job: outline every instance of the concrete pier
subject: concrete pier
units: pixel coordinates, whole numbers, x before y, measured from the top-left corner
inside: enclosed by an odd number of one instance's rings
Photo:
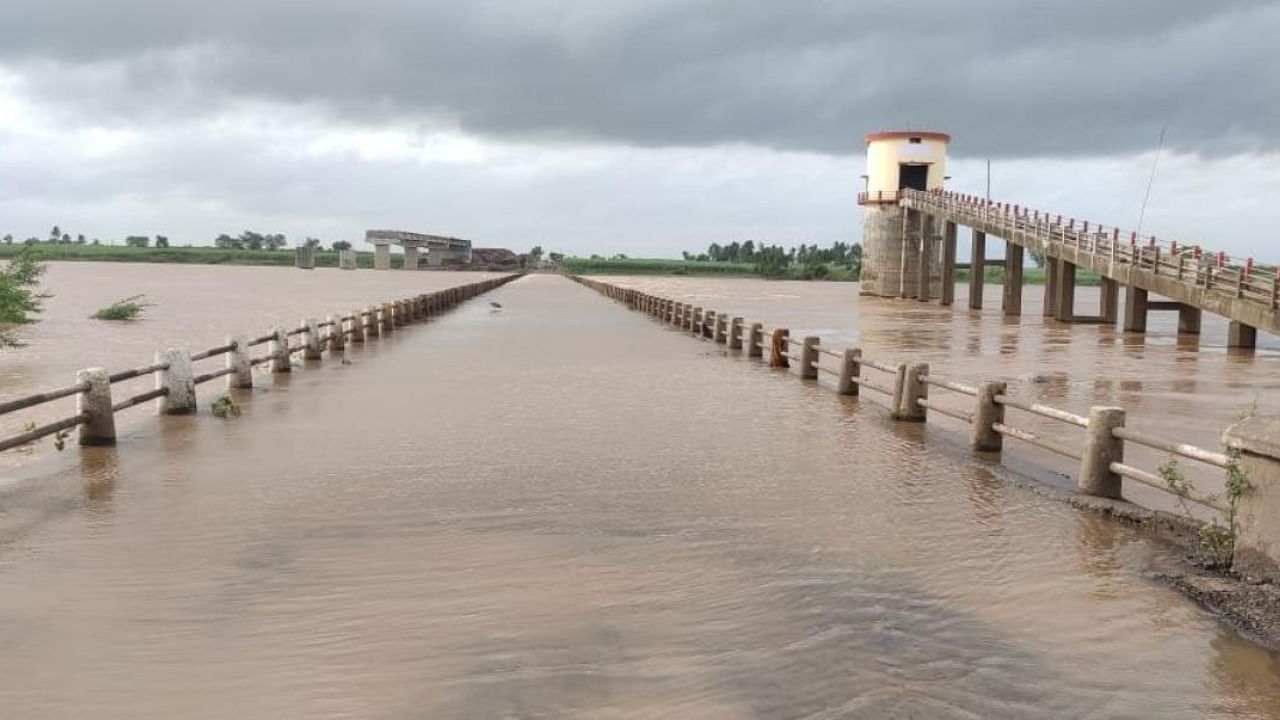
[[[1241,348],[1252,349],[1256,347],[1257,329],[1236,321],[1230,321],[1228,327],[1228,340],[1227,345],[1231,348]]]
[[[374,266],[374,270],[389,270],[391,267],[391,254],[390,243],[384,242],[380,243],[375,243]]]
[[[969,309],[983,309],[983,294],[985,281],[986,249],[986,233],[976,229],[971,229],[971,253],[969,287]]]

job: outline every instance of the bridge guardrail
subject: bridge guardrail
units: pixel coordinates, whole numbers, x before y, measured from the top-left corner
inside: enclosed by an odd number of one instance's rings
[[[972,385],[930,373],[928,363],[893,363],[864,356],[860,348],[827,348],[815,337],[807,337],[797,343],[786,328],[767,329],[763,324],[735,318],[723,335],[710,330],[722,314],[663,297],[579,276],[570,276],[574,281],[669,324],[689,330],[692,334],[735,349],[744,347],[746,357],[766,359],[771,368],[796,368],[801,379],[817,379],[820,374],[836,377],[835,392],[856,397],[864,387],[888,398],[889,413],[894,420],[923,422],[936,414],[967,424],[972,448],[986,452],[1002,452],[1005,437],[1078,461],[1077,489],[1087,495],[1121,499],[1125,478],[1221,513],[1229,511],[1222,494],[1206,494],[1192,487],[1178,485],[1159,474],[1124,462],[1125,444],[1131,444],[1229,473],[1235,464],[1232,456],[1181,442],[1160,438],[1125,426],[1125,409],[1116,407],[1093,407],[1087,417],[1069,411],[1011,397],[1003,381],[987,381]],[[1048,420],[1059,427],[1085,431],[1083,439],[1074,443],[1021,428],[1006,416],[1012,410]],[[932,389],[959,395],[972,405],[968,411],[937,402],[929,396]],[[889,385],[864,374],[867,369],[891,378]]]
[[[100,368],[81,369],[74,384],[0,401],[0,417],[75,396],[77,412],[0,439],[0,451],[16,448],[49,436],[58,436],[59,448],[70,430],[78,428],[80,445],[110,445],[115,443],[115,413],[158,399],[160,414],[183,414],[196,411],[195,387],[226,376],[228,389],[253,387],[251,368],[272,362],[272,372],[291,372],[293,355],[300,353],[308,360],[321,360],[324,351],[341,351],[347,342],[362,343],[414,321],[424,319],[454,307],[465,300],[521,277],[516,274],[470,283],[358,309],[344,315],[329,315],[324,322],[309,317],[294,329],[275,328],[269,333],[252,339],[230,336],[224,344],[194,353],[176,348],[156,353],[156,363],[112,373]],[[112,401],[112,388],[142,377],[155,377],[156,387],[116,402]],[[194,374],[194,363],[221,357],[227,364],[220,369]],[[251,358],[251,349],[267,344],[267,354]],[[302,341],[292,345],[288,339],[300,336]]]

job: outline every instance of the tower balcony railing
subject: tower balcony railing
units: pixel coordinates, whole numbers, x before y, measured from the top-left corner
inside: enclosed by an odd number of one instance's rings
[[[903,191],[870,191],[858,193],[858,205],[864,205],[891,204],[896,204],[903,196]]]

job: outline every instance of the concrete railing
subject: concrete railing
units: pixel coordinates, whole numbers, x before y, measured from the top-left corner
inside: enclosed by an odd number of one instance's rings
[[[1132,445],[1159,452],[1221,472],[1236,469],[1234,456],[1151,435],[1126,426],[1125,408],[1106,406],[1091,408],[1087,416],[1009,396],[1005,382],[996,380],[969,384],[935,375],[924,362],[890,362],[865,356],[860,348],[826,348],[817,336],[794,340],[787,328],[766,328],[763,324],[629,288],[573,275],[573,280],[631,308],[652,315],[661,322],[767,362],[771,368],[794,368],[801,379],[815,380],[828,375],[837,394],[859,397],[864,389],[883,399],[895,421],[922,422],[940,416],[965,424],[971,448],[985,452],[1001,452],[1007,437],[1078,462],[1077,490],[1086,495],[1120,500],[1125,480],[1131,480],[1222,513],[1228,512],[1229,486],[1220,494],[1208,494],[1124,461],[1126,446]],[[1280,519],[1280,488],[1258,487],[1244,497],[1245,506],[1230,511],[1240,519],[1244,544],[1237,540],[1236,555],[1253,558],[1264,557],[1274,563],[1276,580],[1280,580],[1280,531],[1271,518]],[[1084,431],[1076,443],[1032,431],[1015,421],[1019,413],[1052,421],[1058,428]],[[946,393],[968,405],[967,409],[938,401],[937,393]],[[1274,469],[1257,474],[1280,479],[1280,452],[1277,448]],[[1256,449],[1261,443],[1227,440],[1228,446]]]
[[[439,314],[470,298],[521,277],[517,274],[476,282],[365,307],[343,315],[330,314],[324,321],[309,317],[293,330],[277,327],[258,337],[230,336],[223,345],[194,353],[178,347],[157,352],[153,363],[113,373],[99,367],[78,371],[75,384],[0,402],[0,416],[75,396],[76,413],[0,440],[0,451],[18,447],[53,434],[63,438],[70,430],[78,428],[78,443],[85,446],[115,444],[115,413],[155,400],[159,414],[189,414],[197,408],[196,386],[225,377],[228,390],[253,387],[252,367],[269,364],[272,373],[286,373],[292,371],[292,356],[300,353],[305,360],[321,360],[326,350],[331,354],[341,353],[347,343],[358,344],[377,340],[382,334],[394,332],[395,328]],[[149,376],[154,377],[155,388],[115,401],[113,389],[119,384]],[[196,363],[224,357],[224,367],[197,373]],[[255,357],[253,349],[265,346],[266,352]]]

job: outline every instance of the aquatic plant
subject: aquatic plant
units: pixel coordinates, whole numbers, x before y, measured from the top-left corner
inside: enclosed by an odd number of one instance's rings
[[[132,321],[140,317],[146,308],[154,306],[150,303],[140,302],[145,296],[140,294],[119,300],[108,306],[99,310],[91,316],[92,319],[112,321]]]
[[[216,399],[211,405],[211,411],[214,416],[225,419],[241,416],[241,407],[228,395],[224,394]]]

